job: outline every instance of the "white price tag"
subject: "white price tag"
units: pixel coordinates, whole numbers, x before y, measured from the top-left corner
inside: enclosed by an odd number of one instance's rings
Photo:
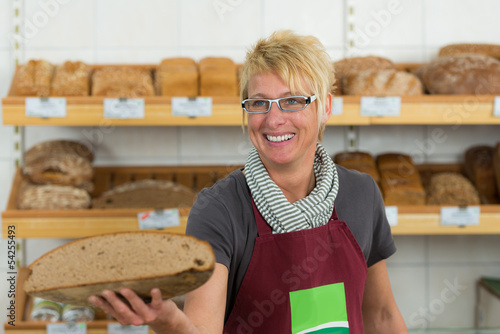
[[[139,229],[143,230],[148,229],[162,229],[170,227],[180,226],[180,217],[178,209],[169,209],[165,210],[158,210],[146,212],[142,212],[137,214],[139,225]]]
[[[460,226],[475,225],[479,225],[480,215],[480,206],[468,206],[466,207],[441,207],[441,225],[446,226]]]
[[[360,107],[362,116],[400,116],[401,108],[401,97],[397,96],[393,97],[361,97],[361,103]]]
[[[332,103],[332,115],[342,115],[343,111],[343,98],[339,97],[334,97]]]
[[[398,224],[398,207],[396,206],[386,206],[385,209],[387,218],[390,226],[397,226]]]
[[[29,97],[25,99],[25,113],[27,117],[57,118],[62,118],[66,117],[66,98],[31,98]]]
[[[104,118],[125,119],[143,119],[145,116],[145,106],[144,99],[136,98],[131,99],[125,98],[116,98],[118,99],[105,98],[103,103],[104,113]]]
[[[181,97],[173,97],[171,101],[172,111],[172,115],[177,116],[181,116],[196,117],[200,116],[207,117],[212,116],[212,97],[199,97],[195,98]]]
[[[500,96],[496,96],[494,100],[494,116],[499,117],[500,117]]]
[[[69,334],[67,333],[76,334],[86,334],[87,330],[86,324],[84,323],[77,323],[73,324],[63,323],[58,323],[56,324],[47,324],[46,331],[47,329],[47,334]]]
[[[148,334],[149,332],[149,327],[146,325],[139,326],[127,325],[122,325],[118,323],[111,323],[107,325],[107,333],[110,334]]]

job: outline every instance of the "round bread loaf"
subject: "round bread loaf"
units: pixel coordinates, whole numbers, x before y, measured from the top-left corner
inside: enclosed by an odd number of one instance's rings
[[[432,94],[464,94],[462,95],[500,94],[500,61],[491,57],[479,55],[464,54],[444,57],[440,57],[431,62],[420,67],[415,70],[415,74],[419,77],[427,90]]]
[[[25,161],[22,170],[25,177],[32,182],[40,184],[57,184],[78,186],[91,181],[93,174],[92,162],[94,158],[93,154],[88,147],[77,142],[65,140],[55,140],[38,143],[31,148],[25,153]]]
[[[410,96],[423,94],[423,87],[418,77],[411,73],[392,69],[387,69],[385,70],[376,70],[366,71],[350,74],[345,76],[342,81],[342,87],[344,95],[384,96]]]
[[[86,209],[90,207],[91,203],[91,198],[88,192],[85,190],[71,186],[59,185],[52,185],[22,184],[17,200],[17,207],[22,210],[56,210],[79,209]]]
[[[453,172],[441,172],[443,173],[438,173],[432,176],[430,180],[428,192],[428,205],[451,205],[456,206],[479,205],[480,201],[477,191],[470,181],[461,174]]]
[[[81,305],[88,305],[88,297],[92,295],[100,295],[104,289],[109,289],[117,292],[124,287],[132,288],[142,299],[149,299],[151,288],[159,288],[164,299],[182,295],[200,286],[208,280],[212,274],[215,264],[215,256],[209,243],[190,236],[156,231],[134,231],[99,235],[76,240],[59,247],[40,257],[29,266],[31,272],[24,285],[25,291],[30,295],[66,304]]]
[[[445,56],[451,56],[463,54],[476,54],[485,56],[489,56],[495,58],[500,59],[500,45],[492,44],[465,43],[459,43],[443,46],[439,51],[438,56],[442,57]]]

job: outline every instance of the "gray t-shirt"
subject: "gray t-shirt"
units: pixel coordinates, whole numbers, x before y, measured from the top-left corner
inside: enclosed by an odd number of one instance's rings
[[[238,169],[211,187],[203,189],[199,194],[189,214],[186,233],[202,240],[207,240],[213,248],[217,262],[226,266],[229,270],[226,310],[225,320],[227,320],[246,272],[253,252],[254,242],[258,234],[252,207],[251,196],[244,174]],[[335,202],[335,207],[340,220],[344,220],[362,249],[368,267],[392,255],[396,250],[388,222],[386,218],[383,200],[378,187],[371,176],[353,170],[349,170],[337,165],[339,180],[339,189]]]

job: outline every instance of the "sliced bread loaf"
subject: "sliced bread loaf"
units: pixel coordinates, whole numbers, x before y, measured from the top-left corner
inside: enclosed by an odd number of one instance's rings
[[[99,235],[85,238],[70,242],[40,257],[29,266],[30,274],[25,284],[25,291],[30,295],[66,304],[81,305],[88,305],[88,296],[99,295],[106,289],[117,291],[124,287],[132,288],[142,299],[148,299],[152,288],[159,288],[164,299],[182,295],[200,286],[210,278],[215,264],[215,257],[209,243],[190,236],[156,231],[134,231]]]

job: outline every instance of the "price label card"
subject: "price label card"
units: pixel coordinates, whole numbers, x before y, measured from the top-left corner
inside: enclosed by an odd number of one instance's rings
[[[172,111],[172,115],[177,116],[199,117],[197,116],[207,117],[212,116],[212,97],[199,97],[195,98],[181,97],[174,97],[171,101]]]
[[[342,115],[343,111],[343,98],[339,97],[334,97],[332,103],[332,115]]]
[[[379,117],[390,116],[400,116],[401,108],[401,97],[397,96],[395,97],[361,97],[361,103],[360,107],[362,116],[375,116]]]
[[[475,225],[479,225],[480,215],[480,206],[469,206],[467,207],[441,207],[441,225],[446,226],[460,226]]]
[[[107,325],[107,330],[108,334],[147,334],[149,333],[149,329],[147,325],[140,326],[126,325],[122,325],[118,323],[111,323]]]
[[[494,102],[494,116],[499,117],[500,117],[500,97],[495,97]]]
[[[143,119],[145,116],[145,106],[144,99],[136,98],[131,99],[125,98],[119,98],[115,99],[109,98],[105,98],[103,103],[104,113],[104,118],[121,119]]]
[[[75,334],[86,334],[87,330],[86,324],[84,323],[77,323],[73,324],[63,323],[58,323],[56,324],[47,324],[46,331],[47,329],[47,334],[70,334],[68,333]]]
[[[158,210],[146,212],[142,212],[137,214],[139,225],[139,229],[143,230],[148,229],[162,229],[170,227],[180,226],[180,217],[178,209],[169,209],[165,210]]]
[[[29,98],[29,97],[25,99],[25,113],[27,117],[55,118],[62,118],[66,117],[66,98]]]
[[[397,226],[398,224],[398,207],[396,206],[386,206],[385,209],[387,218],[390,226]]]

